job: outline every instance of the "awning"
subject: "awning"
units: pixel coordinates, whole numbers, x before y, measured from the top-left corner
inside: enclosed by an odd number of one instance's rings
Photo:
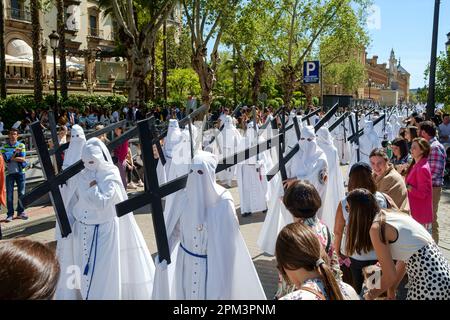
[[[21,57],[16,57],[6,54],[5,57],[6,66],[25,67],[32,67],[32,61],[29,60]]]
[[[16,57],[28,57],[33,55],[32,50],[32,49],[24,40],[18,39],[14,39],[9,42],[6,48],[6,53],[9,55]]]

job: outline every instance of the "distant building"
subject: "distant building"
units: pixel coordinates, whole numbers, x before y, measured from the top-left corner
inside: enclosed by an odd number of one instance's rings
[[[393,48],[390,55],[389,63],[389,67],[387,63],[378,64],[378,57],[376,55],[369,59],[366,57],[365,61],[367,76],[367,81],[360,97],[358,98],[367,99],[371,99],[378,102],[386,102],[383,97],[387,96],[391,97],[396,96],[395,101],[388,101],[394,103],[409,102],[410,98],[410,75],[401,64],[400,59],[397,61]]]

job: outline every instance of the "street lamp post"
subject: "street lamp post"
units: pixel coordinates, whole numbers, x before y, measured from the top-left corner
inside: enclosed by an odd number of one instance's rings
[[[237,79],[238,67],[239,66],[235,65],[233,67],[233,77],[234,95],[234,110],[237,106]]]
[[[437,50],[438,30],[439,22],[440,0],[435,0],[434,16],[433,27],[432,39],[431,58],[430,65],[429,84],[429,88],[427,105],[426,110],[426,117],[429,121],[434,115],[435,111],[435,90],[436,78]]]
[[[369,92],[369,101],[371,98],[371,91],[372,79],[369,78],[368,82]]]
[[[334,86],[335,91],[335,95],[337,95],[337,89],[338,85],[336,83]]]
[[[56,64],[56,49],[58,48],[59,42],[59,36],[54,29],[50,35],[49,34],[50,44],[51,49],[52,47],[53,53],[53,60],[54,64],[53,68],[54,76],[54,111],[56,117],[58,114],[57,93],[57,76],[56,71],[57,73]]]
[[[445,45],[446,45],[446,50],[448,55],[450,55],[450,31],[447,35],[447,38],[448,40]]]

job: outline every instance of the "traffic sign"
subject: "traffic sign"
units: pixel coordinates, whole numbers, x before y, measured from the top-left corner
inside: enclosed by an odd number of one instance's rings
[[[305,84],[316,84],[320,82],[320,62],[318,61],[306,61],[304,62],[303,73],[303,80]]]

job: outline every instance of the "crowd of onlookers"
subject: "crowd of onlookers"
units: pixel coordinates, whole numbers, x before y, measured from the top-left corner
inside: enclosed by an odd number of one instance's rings
[[[276,298],[292,300],[309,300],[376,299],[384,294],[386,299],[450,299],[450,266],[437,245],[439,241],[439,227],[438,223],[439,205],[444,179],[449,170],[447,152],[450,141],[450,116],[440,112],[431,120],[426,121],[424,115],[414,113],[405,120],[396,138],[371,152],[370,163],[358,162],[351,167],[348,173],[347,194],[340,202],[336,214],[334,230],[330,230],[317,217],[322,201],[315,187],[306,181],[288,181],[282,200],[295,222],[284,227],[278,236],[275,253],[278,270],[282,278]],[[0,297],[49,299],[53,296],[58,274],[58,263],[46,247],[28,240],[15,240],[0,244],[0,258],[13,259],[7,278],[3,279],[0,273],[0,281],[6,281],[0,292]],[[25,159],[24,148],[17,140],[17,130],[11,129],[9,135],[9,140],[1,149],[8,172],[17,176],[7,179],[6,186],[20,184],[20,177]],[[134,189],[133,176],[141,186],[142,182],[136,169],[143,166],[140,157],[133,158],[127,141],[113,151],[116,164],[119,168],[124,186]],[[30,280],[17,270],[31,268],[42,285],[41,289],[32,291]],[[131,121],[137,121],[143,116],[138,108],[119,111],[117,121],[123,117]],[[252,108],[243,108],[235,116],[242,127],[253,117]],[[183,118],[182,111],[163,112],[156,108],[152,114],[162,121],[172,117]],[[230,109],[223,108],[212,113],[211,120],[216,122],[230,113]],[[8,289],[20,280],[26,288],[12,296]],[[271,110],[257,111],[260,123],[264,122]],[[14,213],[9,193],[7,191],[8,217]],[[36,266],[24,259],[26,255],[39,257]],[[68,123],[63,117],[64,125],[74,124],[71,119],[73,112],[67,114]],[[374,286],[369,286],[374,274],[378,276],[379,283]],[[89,122],[92,126],[105,125],[96,114],[97,122]],[[17,211],[19,217],[27,218],[19,204]],[[123,132],[123,128],[117,128],[114,133],[119,137]]]

